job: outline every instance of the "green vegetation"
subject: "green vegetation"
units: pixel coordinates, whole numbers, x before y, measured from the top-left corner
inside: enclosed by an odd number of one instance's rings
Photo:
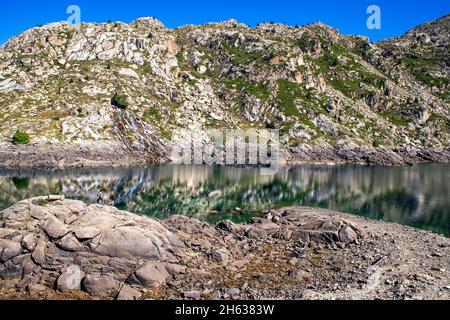
[[[264,100],[268,99],[270,97],[270,93],[268,89],[266,84],[263,82],[249,82],[243,79],[238,78],[240,79],[229,80],[231,79],[226,79],[222,81],[227,87],[236,89],[237,90],[244,90],[258,98]]]
[[[381,115],[382,116],[386,118],[395,125],[398,126],[406,126],[408,125],[408,121],[395,115],[392,111],[385,111],[387,112],[382,112]]]
[[[313,50],[314,49],[316,45],[316,41],[307,33],[306,33],[302,35],[302,37],[298,40],[296,41],[296,45],[304,52],[308,52]]]
[[[312,122],[306,116],[301,114],[297,108],[296,104],[296,100],[301,100],[305,102],[313,103],[312,99],[312,95],[310,91],[304,88],[298,84],[291,82],[287,80],[282,79],[278,81],[278,87],[279,87],[277,99],[279,104],[283,109],[285,115],[299,118],[303,123],[309,127],[313,127],[314,126]]]
[[[152,119],[157,121],[161,121],[162,120],[162,116],[160,111],[156,108],[152,107],[154,108],[151,108],[146,111],[145,110],[144,117],[147,119]]]
[[[29,188],[29,178],[21,178],[15,177],[12,179],[14,186],[15,186],[17,190],[25,190]]]
[[[445,92],[441,95],[441,97],[445,102],[450,103],[450,90],[449,90]]]
[[[412,53],[401,59],[403,65],[404,64],[418,80],[427,85],[431,87],[435,86],[440,88],[449,85],[449,79],[445,77],[440,77],[432,76],[430,73],[431,70],[438,68],[441,62],[448,60],[448,53],[443,53],[436,52],[427,56],[419,56],[416,54]]]
[[[49,204],[48,200],[44,199],[39,199],[38,201],[38,205],[41,206],[45,206]]]
[[[265,58],[263,54],[259,52],[252,52],[250,53],[245,50],[245,48],[238,46],[239,47],[228,45],[224,45],[224,48],[232,57],[233,64],[238,65],[248,65],[255,62],[262,65],[264,62],[270,60],[270,59]]]
[[[444,87],[449,84],[449,79],[444,77],[434,77],[424,72],[416,72],[415,74],[416,78],[422,82],[423,83],[431,87],[436,87],[441,88],[439,87]]]
[[[30,136],[25,132],[20,131],[16,131],[12,139],[12,143],[16,145],[24,145],[30,143]]]
[[[382,76],[366,71],[364,67],[356,60],[354,55],[344,46],[335,44],[321,56],[315,60],[316,63],[319,67],[320,73],[324,75],[333,88],[341,92],[348,97],[353,98],[360,96],[358,91],[361,82],[379,89],[381,89],[385,80]],[[341,63],[339,58],[342,58],[345,62]]]
[[[378,138],[375,138],[373,141],[373,147],[377,148],[381,146],[382,145],[382,141]]]
[[[128,108],[129,105],[128,98],[126,95],[118,93],[115,93],[111,99],[111,104],[121,109],[125,109]]]

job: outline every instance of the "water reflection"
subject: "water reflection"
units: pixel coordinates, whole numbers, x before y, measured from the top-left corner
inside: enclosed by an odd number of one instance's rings
[[[214,222],[224,218],[231,218],[238,221],[245,220],[267,208],[294,205],[303,205],[328,208],[392,222],[397,222],[450,235],[450,201],[449,197],[450,165],[428,164],[414,167],[393,168],[381,167],[339,166],[335,167],[319,166],[304,166],[283,168],[276,176],[261,176],[259,170],[254,168],[234,168],[195,166],[158,166],[146,168],[96,169],[70,170],[62,172],[44,172],[40,171],[20,172],[0,172],[0,208],[5,208],[22,199],[38,195],[63,193],[68,197],[82,200],[91,203],[96,203],[98,187],[104,187],[109,192],[115,191],[115,205],[123,209],[163,219],[173,214],[180,214],[199,217]],[[237,213],[234,208],[241,208],[245,214]]]

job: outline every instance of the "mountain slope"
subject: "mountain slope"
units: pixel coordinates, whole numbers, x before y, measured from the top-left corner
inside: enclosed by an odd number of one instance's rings
[[[51,154],[50,165],[66,160],[66,165],[91,160],[86,166],[109,159],[112,165],[140,161],[165,161],[170,150],[171,133],[177,128],[194,128],[200,123],[206,128],[276,128],[281,130],[285,158],[294,161],[336,161],[396,164],[426,160],[448,161],[450,134],[449,122],[448,15],[435,22],[418,27],[402,37],[372,44],[362,37],[341,36],[337,30],[319,23],[301,27],[292,27],[276,24],[261,24],[255,29],[233,21],[169,29],[153,18],[142,18],[131,23],[83,24],[79,27],[58,23],[32,29],[9,41],[0,48],[0,151],[0,163],[8,165],[46,162],[46,157]],[[18,129],[31,135],[31,146],[12,146],[9,142]],[[128,100],[128,107],[110,101],[114,95]],[[75,153],[84,150],[81,156]]]

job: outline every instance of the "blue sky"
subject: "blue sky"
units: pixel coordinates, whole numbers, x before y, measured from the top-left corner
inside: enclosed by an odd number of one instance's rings
[[[175,27],[186,24],[200,24],[226,20],[234,18],[241,22],[254,26],[261,22],[278,22],[293,25],[303,25],[311,22],[320,21],[337,28],[344,34],[359,34],[369,36],[372,41],[400,35],[418,24],[435,19],[444,15],[450,13],[450,1],[446,0],[315,0],[280,0],[276,1],[260,0],[149,0],[56,0],[1,0],[0,5],[0,43],[4,42],[13,36],[35,26],[57,21],[67,20],[66,8],[70,5],[78,5],[81,9],[81,18],[83,22],[105,22],[109,20],[130,22],[139,17],[146,16],[154,16],[163,22],[168,27]],[[368,6],[373,4],[380,6],[382,14],[382,25],[380,30],[369,30],[366,26],[367,15],[366,10]]]

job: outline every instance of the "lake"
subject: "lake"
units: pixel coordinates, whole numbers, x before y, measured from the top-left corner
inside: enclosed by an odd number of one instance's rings
[[[103,169],[81,169],[58,172],[40,171],[0,171],[0,209],[4,209],[21,200],[35,196],[51,194],[65,194],[67,198],[83,200],[88,203],[96,203],[98,190],[100,186],[107,190],[106,194],[114,190],[115,194],[115,205],[121,209],[162,219],[174,214],[179,214],[197,217],[213,223],[223,219],[231,219],[236,222],[247,221],[253,216],[260,216],[265,209],[296,205],[326,208],[385,221],[399,223],[450,235],[450,164],[424,164],[413,167],[371,167],[347,165],[341,166],[316,166],[308,165],[282,168],[275,176],[262,176],[257,168],[191,166],[176,166],[170,165],[133,168]]]

